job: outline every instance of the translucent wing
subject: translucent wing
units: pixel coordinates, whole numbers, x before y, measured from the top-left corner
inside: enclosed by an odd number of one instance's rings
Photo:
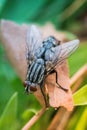
[[[48,72],[52,70],[56,65],[61,63],[64,59],[68,58],[78,47],[79,43],[79,42],[78,38],[77,40],[74,40],[63,44],[56,46],[58,47],[52,48],[52,50],[49,54],[49,58],[47,58],[51,60],[50,61],[48,60],[46,64],[46,67]]]
[[[37,49],[41,46],[42,42],[42,36],[40,32],[36,26],[34,25],[32,25],[28,28],[26,38],[27,52],[27,59],[29,62],[35,59],[36,58],[35,55]]]

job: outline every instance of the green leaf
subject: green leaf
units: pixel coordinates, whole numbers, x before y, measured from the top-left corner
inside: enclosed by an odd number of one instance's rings
[[[9,0],[6,5],[2,13],[1,14],[1,18],[9,19],[14,20],[21,22],[22,22],[29,19],[29,20],[33,17],[38,13],[45,2],[46,1],[37,0],[37,3],[36,0],[25,0],[27,1],[23,0],[20,1],[16,0]]]
[[[10,130],[15,129],[16,118],[17,106],[17,93],[13,94],[13,95],[7,104],[1,116],[0,121],[0,130]],[[13,127],[14,127],[14,128],[13,129]]]
[[[73,94],[74,104],[76,106],[83,105],[87,105],[87,85],[84,86],[76,92]]]
[[[70,75],[71,76],[78,71],[76,70],[80,70],[78,69],[80,68],[85,64],[87,63],[87,42],[83,43],[85,42],[81,42],[81,44],[80,44],[78,49],[77,49],[75,53],[72,53],[74,54],[70,56],[68,60],[69,61]]]
[[[77,38],[76,35],[73,34],[67,31],[65,31],[66,37],[70,40],[76,39]]]
[[[75,130],[75,129],[77,126],[79,120],[83,114],[84,110],[85,110],[86,106],[79,106],[81,107],[76,107],[76,108],[73,114],[72,118],[69,119],[68,126],[66,130]],[[85,129],[80,129],[83,130]]]
[[[28,109],[24,111],[22,115],[22,118],[25,120],[31,118],[33,114],[34,115],[37,114],[38,111],[34,109]]]
[[[75,130],[86,130],[87,126],[87,108],[85,108],[85,109],[82,114],[82,115],[78,121],[77,125],[76,126]]]
[[[0,0],[0,15],[4,7],[6,2],[8,1],[6,0]]]
[[[68,0],[67,1],[61,0],[62,1],[55,0],[54,1],[50,1],[48,5],[46,5],[46,7],[42,9],[42,11],[39,17],[38,21],[44,21],[51,20],[56,18],[56,14],[58,17],[58,15],[62,10],[63,12],[63,10],[67,5],[69,2]],[[57,20],[58,22],[58,19]]]

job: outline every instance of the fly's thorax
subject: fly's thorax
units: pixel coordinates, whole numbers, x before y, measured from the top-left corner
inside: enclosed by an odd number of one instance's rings
[[[33,86],[30,84],[34,84],[37,85],[35,84],[39,85],[42,81],[44,77],[45,69],[44,63],[45,64],[43,59],[39,58],[40,59],[37,59],[34,61],[32,63],[29,68],[28,68],[26,81],[28,82],[29,86]]]
[[[43,60],[45,59],[39,58],[38,59],[37,58],[35,62],[43,66],[45,61]]]

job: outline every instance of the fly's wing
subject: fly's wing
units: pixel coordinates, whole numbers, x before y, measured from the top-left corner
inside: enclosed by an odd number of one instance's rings
[[[28,28],[26,38],[27,52],[27,57],[28,63],[29,63],[35,59],[36,58],[35,55],[37,49],[41,46],[42,40],[42,36],[40,32],[36,26],[34,25],[32,25]]]
[[[59,45],[56,47],[52,49],[52,52],[50,56],[50,52],[49,55],[50,57],[51,55],[50,61],[47,61],[46,65],[47,69],[47,72],[50,72],[56,65],[61,63],[64,59],[68,58],[78,47],[79,43],[79,42],[78,38],[77,40],[74,40],[63,44]]]

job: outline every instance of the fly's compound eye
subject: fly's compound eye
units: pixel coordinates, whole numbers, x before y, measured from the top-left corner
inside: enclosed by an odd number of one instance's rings
[[[23,86],[26,87],[28,85],[26,81],[24,83],[23,81]]]
[[[30,91],[34,92],[38,90],[37,89],[35,86],[30,86]]]
[[[37,91],[37,88],[35,86],[31,86],[25,81],[23,84],[26,89],[27,92],[28,87],[30,91],[33,92]]]

